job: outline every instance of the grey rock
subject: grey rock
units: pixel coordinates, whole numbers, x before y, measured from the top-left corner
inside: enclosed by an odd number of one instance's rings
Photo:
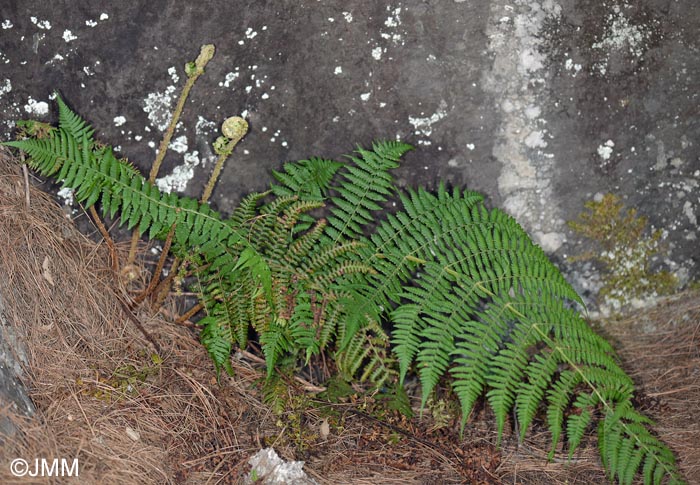
[[[210,147],[224,118],[243,113],[252,127],[224,171],[212,202],[218,209],[229,213],[244,194],[268,187],[271,171],[285,162],[315,155],[333,158],[374,140],[400,138],[417,146],[396,174],[400,185],[435,187],[439,180],[484,192],[492,204],[506,208],[566,272],[580,274],[565,258],[581,251],[581,241],[565,226],[596,193],[612,192],[650,218],[652,226],[666,229],[669,253],[657,263],[673,270],[684,281],[698,278],[698,209],[700,202],[699,36],[700,6],[696,0],[493,0],[486,2],[404,0],[388,2],[346,1],[251,2],[214,0],[195,4],[162,0],[128,2],[44,2],[28,0],[3,2],[0,8],[0,136],[10,136],[15,119],[27,117],[56,120],[50,97],[55,89],[97,128],[99,138],[114,145],[135,164],[147,171],[184,80],[183,62],[195,59],[201,44],[214,43],[218,52],[193,91],[163,167],[161,183],[191,195],[199,195],[215,159]]]
[[[18,337],[16,332],[6,319],[4,315],[4,308],[1,293],[0,296],[0,410],[10,410],[14,413],[30,416],[34,413],[35,408],[22,381],[25,374],[21,366],[27,364],[27,360],[25,346]],[[0,444],[5,437],[12,437],[17,431],[15,426],[5,413],[0,413]]]

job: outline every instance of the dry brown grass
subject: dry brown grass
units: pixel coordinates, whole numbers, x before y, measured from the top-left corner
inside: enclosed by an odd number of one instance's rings
[[[234,358],[235,378],[223,377],[220,385],[215,381],[211,363],[192,330],[174,324],[143,306],[137,316],[162,349],[163,364],[153,364],[150,344],[125,315],[116,298],[122,294],[109,264],[108,250],[77,231],[49,196],[31,187],[27,208],[25,183],[16,162],[0,149],[0,290],[5,302],[6,315],[23,337],[28,349],[27,386],[38,413],[27,419],[0,408],[15,421],[21,432],[0,449],[0,483],[59,483],[46,479],[35,482],[13,479],[6,464],[16,457],[79,458],[81,484],[114,484],[239,483],[250,468],[246,462],[260,447],[273,446],[284,459],[306,460],[305,471],[321,484],[436,483],[604,483],[593,439],[569,462],[560,459],[546,464],[547,434],[536,428],[523,445],[516,446],[511,433],[506,436],[501,451],[495,448],[496,437],[491,412],[482,409],[468,427],[462,441],[454,429],[431,430],[430,419],[392,420],[402,431],[390,428],[340,405],[329,414],[313,407],[277,418],[262,404],[256,382],[261,373],[255,359]],[[620,345],[629,369],[647,395],[659,401],[641,400],[659,422],[658,432],[678,453],[688,477],[700,483],[698,460],[700,442],[698,370],[698,298],[687,297],[669,308],[643,314],[627,327],[620,323]],[[658,332],[639,334],[641,317],[655,320]],[[321,436],[318,424],[333,415],[329,436]],[[133,377],[128,390],[124,373]]]
[[[3,155],[0,165],[0,288],[4,299],[7,318],[24,337],[29,361],[27,386],[38,411],[34,419],[14,418],[22,432],[1,449],[3,465],[15,457],[78,458],[80,463],[80,483],[132,484],[137,483],[199,483],[233,470],[257,448],[240,446],[231,423],[222,419],[222,404],[211,392],[209,362],[191,332],[142,311],[139,317],[146,328],[155,334],[163,350],[163,365],[152,363],[150,345],[126,317],[118,302],[115,278],[107,263],[107,251],[78,232],[50,197],[34,188],[30,193],[30,207],[26,207],[24,182],[16,163],[10,163]],[[187,461],[193,456],[214,460],[225,448],[236,449],[237,454],[216,472]],[[248,403],[251,399],[244,389],[245,381],[239,378],[232,385],[232,393],[239,391],[240,403]],[[7,467],[0,467],[0,483],[14,483]],[[119,386],[130,376],[137,376],[130,391]],[[139,434],[135,441],[127,432],[127,427]],[[143,380],[137,375],[141,370],[149,374]],[[181,462],[181,469],[175,469],[172,464]],[[126,372],[126,379],[115,375]]]

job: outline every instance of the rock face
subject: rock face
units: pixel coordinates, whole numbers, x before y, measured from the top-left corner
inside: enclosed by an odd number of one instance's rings
[[[242,113],[252,128],[225,169],[212,202],[225,213],[246,193],[267,188],[270,170],[287,161],[317,155],[332,158],[379,138],[399,138],[417,146],[396,174],[401,185],[436,185],[439,180],[484,192],[497,205],[512,213],[544,249],[567,269],[566,256],[579,251],[577,237],[565,227],[596,194],[612,192],[647,216],[655,227],[665,229],[669,251],[662,261],[684,281],[698,278],[697,251],[700,168],[699,90],[700,6],[696,0],[492,0],[488,2],[407,0],[392,2],[341,1],[255,2],[212,0],[206,6],[154,0],[115,4],[96,2],[58,7],[48,1],[4,2],[0,10],[0,136],[9,137],[17,118],[56,119],[50,95],[55,89],[97,128],[98,135],[142,168],[148,168],[184,81],[183,62],[195,59],[201,44],[214,43],[218,52],[193,91],[161,172],[160,185],[198,196],[216,158],[210,149],[221,120]]]
[[[21,380],[23,373],[21,364],[26,362],[26,355],[23,351],[24,347],[18,339],[13,329],[6,320],[3,313],[4,309],[1,294],[0,296],[0,410],[10,409],[16,413],[30,415],[34,413],[34,406]],[[0,411],[0,444],[4,440],[4,436],[12,436],[16,431],[14,424]]]

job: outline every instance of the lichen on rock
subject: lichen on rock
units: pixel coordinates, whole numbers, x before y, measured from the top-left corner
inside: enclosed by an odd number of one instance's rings
[[[586,212],[581,213],[577,221],[569,221],[569,227],[579,234],[595,242],[601,250],[589,252],[570,258],[570,261],[579,261],[592,260],[603,264],[602,285],[598,294],[603,311],[607,308],[617,311],[629,306],[636,307],[645,306],[645,302],[653,302],[656,297],[672,293],[678,286],[677,277],[670,272],[664,270],[656,271],[652,270],[653,257],[663,250],[663,230],[657,229],[648,234],[646,217],[638,215],[634,208],[624,211],[624,205],[615,194],[605,194],[585,203]]]

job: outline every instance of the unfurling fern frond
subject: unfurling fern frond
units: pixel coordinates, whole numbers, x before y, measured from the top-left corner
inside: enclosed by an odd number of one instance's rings
[[[477,400],[484,395],[495,414],[499,437],[512,413],[523,437],[541,409],[552,435],[551,458],[564,439],[570,457],[599,416],[598,439],[602,460],[610,477],[627,485],[640,472],[645,483],[681,482],[672,452],[649,431],[650,421],[633,408],[633,383],[620,367],[610,344],[593,332],[576,308],[583,308],[581,299],[539,247],[534,244],[516,221],[500,210],[487,210],[479,193],[439,187],[435,195],[421,189],[399,193],[403,210],[378,223],[374,219],[395,189],[390,173],[410,146],[399,142],[375,143],[372,150],[358,149],[346,165],[315,158],[285,165],[270,193],[248,195],[228,220],[195,199],[162,193],[129,165],[116,159],[110,148],[93,142],[91,128],[59,99],[59,128],[42,137],[7,143],[28,153],[30,166],[74,189],[78,200],[88,206],[100,202],[104,214],[120,214],[122,224],[148,232],[149,237],[165,238],[174,226],[173,252],[193,262],[206,315],[201,321],[201,340],[217,367],[231,371],[230,354],[234,344],[245,349],[250,335],[257,335],[268,370],[263,387],[265,400],[281,410],[287,387],[276,370],[288,375],[313,362],[314,355],[332,358],[336,375],[386,388],[401,385],[408,374],[415,371],[421,380],[423,407],[441,382],[450,386],[460,402],[463,428]],[[312,213],[328,204],[327,219],[317,219]]]

